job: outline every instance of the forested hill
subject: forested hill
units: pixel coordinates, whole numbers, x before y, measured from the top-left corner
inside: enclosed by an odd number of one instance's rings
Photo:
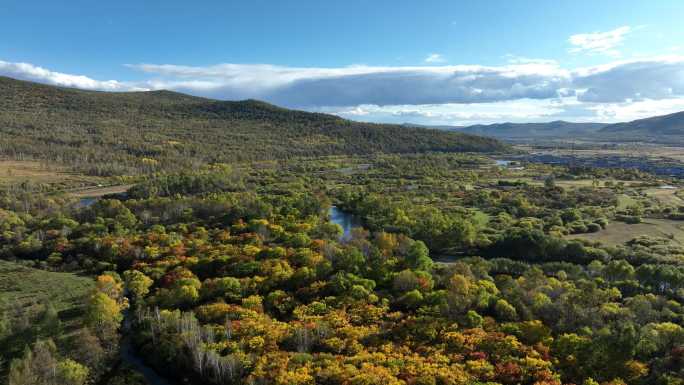
[[[484,125],[483,124],[464,127],[455,127],[450,130],[477,135],[484,135],[509,140],[519,140],[581,137],[590,136],[606,125],[599,123],[577,123],[562,121],[554,121],[545,123],[503,123]]]
[[[212,100],[166,91],[115,93],[68,89],[0,77],[0,156],[46,159],[71,166],[91,174],[106,175],[123,174],[157,168],[180,168],[208,162],[224,162],[338,154],[399,153],[435,151],[456,152],[466,151],[481,152],[501,151],[508,148],[494,139],[430,129],[354,122],[330,115],[289,110],[254,100],[233,102]]]
[[[681,141],[684,136],[684,112],[678,112],[672,114],[641,119],[628,122],[609,125],[601,129],[599,133],[607,136],[614,135],[626,136],[632,139],[646,138],[657,139],[664,139],[674,137],[678,137]]]

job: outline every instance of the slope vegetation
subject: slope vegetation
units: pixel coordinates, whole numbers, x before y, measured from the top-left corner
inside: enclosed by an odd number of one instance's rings
[[[606,136],[615,135],[625,136],[634,139],[664,140],[668,138],[677,137],[684,141],[684,111],[672,114],[641,119],[629,122],[613,124],[600,129],[599,134]]]
[[[69,165],[80,171],[95,175],[111,175],[187,167],[202,163],[276,159],[337,154],[402,153],[435,151],[458,152],[466,151],[483,152],[505,150],[505,146],[493,139],[429,129],[353,122],[330,115],[290,110],[253,100],[230,102],[200,98],[167,91],[116,93],[85,91],[49,86],[0,77],[0,154],[14,158],[39,158]]]

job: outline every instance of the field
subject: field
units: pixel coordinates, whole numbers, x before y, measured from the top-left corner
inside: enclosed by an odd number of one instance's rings
[[[92,186],[102,182],[104,178],[88,177],[70,172],[64,168],[59,166],[46,164],[41,162],[35,161],[0,160],[0,188],[5,187],[16,186],[26,182],[38,184],[48,185],[56,189],[63,189],[84,186]]]
[[[636,204],[637,202],[635,199],[626,194],[619,194],[617,197],[618,202],[617,207],[617,209],[622,210],[624,210]]]
[[[611,222],[606,229],[595,233],[578,234],[566,236],[569,239],[583,239],[593,241],[598,241],[606,245],[620,245],[636,237],[643,235],[654,237],[661,237],[670,238],[680,244],[684,244],[684,222],[665,219],[656,219],[646,218],[642,223],[636,224],[628,224],[621,222]]]
[[[611,146],[603,147],[602,143],[586,142],[577,142],[573,144],[570,142],[556,143],[553,149],[546,147],[534,145],[517,145],[516,148],[523,151],[540,152],[556,155],[571,155],[581,157],[624,156],[642,156],[659,159],[666,158],[684,161],[684,147],[655,145],[647,143],[622,143],[615,146],[611,142]]]
[[[92,278],[78,276],[71,273],[50,272],[27,267],[11,262],[0,260],[0,306],[5,306],[4,310],[18,305],[24,312],[34,313],[40,309],[44,303],[49,302],[55,307],[58,312],[68,313],[72,310],[76,310],[82,306],[84,298],[93,286]]]
[[[51,272],[32,268],[8,261],[0,260],[0,314],[4,319],[9,321],[9,333],[5,335],[0,335],[0,361],[4,360],[8,362],[22,353],[25,346],[30,344],[37,338],[52,338],[59,346],[63,346],[61,340],[70,336],[76,328],[80,327],[83,305],[88,294],[94,286],[93,278],[82,277],[69,273]],[[47,334],[39,320],[49,303],[57,313],[60,324],[59,329],[63,332]],[[8,368],[0,366],[0,379]]]
[[[679,206],[684,205],[684,201],[676,193],[680,190],[675,188],[671,189],[661,188],[651,188],[643,191],[648,195],[652,197],[659,201],[659,203],[675,207]]]
[[[101,197],[107,195],[124,193],[134,185],[115,185],[113,186],[88,188],[75,190],[69,192],[69,195],[78,198],[94,198]]]

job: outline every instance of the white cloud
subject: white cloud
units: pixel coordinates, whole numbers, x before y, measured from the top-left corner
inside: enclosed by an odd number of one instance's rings
[[[619,61],[597,66],[574,69],[563,69],[556,61],[511,57],[508,65],[496,66],[461,65],[398,67],[357,66],[333,68],[303,68],[266,65],[243,65],[227,64],[205,67],[143,64],[131,66],[158,78],[145,83],[150,88],[167,88],[222,99],[256,98],[291,107],[314,108],[322,106],[395,105],[415,105],[457,103],[484,103],[522,99],[552,99],[577,95],[582,102],[616,103],[649,99],[657,100],[684,96],[684,56],[673,55],[626,61]]]
[[[622,43],[626,35],[632,32],[632,28],[628,26],[623,26],[607,32],[597,32],[576,34],[569,37],[568,41],[573,46],[569,51],[573,53],[605,54],[611,56],[619,56],[620,53],[617,49]]]
[[[446,61],[444,57],[440,54],[436,53],[433,53],[429,55],[423,60],[427,63],[443,63]]]
[[[69,74],[51,71],[28,63],[16,63],[0,61],[0,75],[19,79],[45,83],[58,86],[69,87],[92,90],[121,91],[143,90],[147,89],[134,86],[114,80],[102,81],[95,80],[85,76]]]
[[[230,100],[256,98],[284,106],[338,114],[348,118],[399,123],[408,121],[429,124],[465,124],[504,121],[544,121],[560,119],[575,121],[616,121],[666,113],[684,107],[684,56],[675,55],[616,61],[597,66],[569,69],[552,60],[533,59],[508,55],[508,64],[499,66],[463,65],[438,65],[386,67],[361,65],[332,68],[310,67],[291,67],[262,64],[221,64],[203,67],[156,64],[128,65],[133,69],[143,73],[147,80],[132,82],[115,80],[101,81],[84,76],[56,72],[27,63],[0,62],[0,75],[70,87],[114,91],[166,89],[202,96]]]
[[[573,72],[573,86],[580,94],[579,99],[586,102],[619,103],[619,102],[668,99],[684,96],[684,56],[663,56],[647,59],[616,62],[594,67],[579,69]]]
[[[462,103],[484,102],[524,98],[556,98],[556,91],[568,85],[570,72],[561,68],[557,64],[535,62],[494,67],[476,65],[393,67],[356,66],[333,68],[308,68],[286,67],[260,64],[248,65],[224,64],[206,67],[142,64],[129,66],[157,77],[146,84],[153,88],[166,88],[223,99],[257,98],[291,107],[310,108],[318,106],[354,106],[362,104],[392,105],[401,104]]]
[[[580,122],[599,122],[608,123],[621,122],[677,112],[684,110],[684,97],[661,100],[645,100],[637,102],[607,103],[588,103],[579,101],[574,97],[566,97],[561,99],[545,100],[524,99],[518,100],[487,103],[465,104],[415,105],[387,106],[365,105],[349,108],[320,108],[315,111],[330,113],[350,119],[374,122],[403,123],[409,122],[418,124],[459,126],[508,122],[524,123],[529,122],[547,122],[557,120]]]
[[[449,103],[445,104],[411,105],[380,106],[376,105],[362,105],[352,109],[348,108],[328,107],[316,109],[320,112],[332,113],[346,118],[367,121],[398,123],[412,122],[422,124],[445,125],[467,125],[481,123],[490,123],[506,121],[520,122],[553,120],[556,114],[562,113],[563,109],[556,101],[546,100],[523,99],[519,100],[486,103],[464,104]],[[364,113],[358,113],[358,109]]]
[[[522,56],[507,54],[502,57],[506,59],[508,63],[513,64],[538,64],[558,66],[558,62],[556,60],[548,59],[530,58]]]

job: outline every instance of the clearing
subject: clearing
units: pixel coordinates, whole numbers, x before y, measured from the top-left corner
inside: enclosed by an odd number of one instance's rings
[[[47,304],[51,304],[56,311],[62,326],[60,333],[50,335],[60,347],[72,332],[82,325],[82,317],[85,301],[95,283],[92,278],[82,277],[71,273],[51,272],[28,267],[18,263],[0,260],[0,314],[9,316],[11,328],[10,334],[0,338],[0,356],[8,361],[21,355],[25,346],[34,342],[36,337],[40,336],[44,337],[40,324],[36,320],[45,309]],[[0,368],[0,382],[3,375],[3,370],[8,370],[6,366]]]
[[[71,190],[69,193],[70,196],[78,198],[96,198],[112,194],[119,194],[124,193],[134,186],[133,184],[129,184],[125,185],[103,186],[92,187],[80,189]]]
[[[620,245],[636,237],[643,235],[654,237],[659,237],[670,238],[680,244],[684,244],[684,222],[666,219],[659,219],[645,218],[642,223],[636,224],[628,224],[621,222],[611,222],[607,228],[596,233],[578,234],[568,235],[566,239],[583,239],[593,241],[598,241],[607,245]]]
[[[59,312],[81,308],[88,293],[94,286],[94,279],[87,277],[82,277],[71,273],[53,272],[36,269],[24,266],[18,263],[0,260],[0,306],[12,306],[18,304],[26,311],[30,311],[36,307],[42,307],[43,303],[50,302]]]
[[[643,191],[648,195],[658,200],[661,204],[676,207],[684,205],[684,201],[680,197],[676,195],[679,190],[678,188],[670,188],[672,189],[664,188],[650,188]]]
[[[26,182],[38,184],[46,184],[58,189],[78,187],[82,186],[95,185],[104,181],[102,178],[86,176],[70,172],[64,168],[56,165],[35,161],[0,160],[0,187],[16,185]]]

